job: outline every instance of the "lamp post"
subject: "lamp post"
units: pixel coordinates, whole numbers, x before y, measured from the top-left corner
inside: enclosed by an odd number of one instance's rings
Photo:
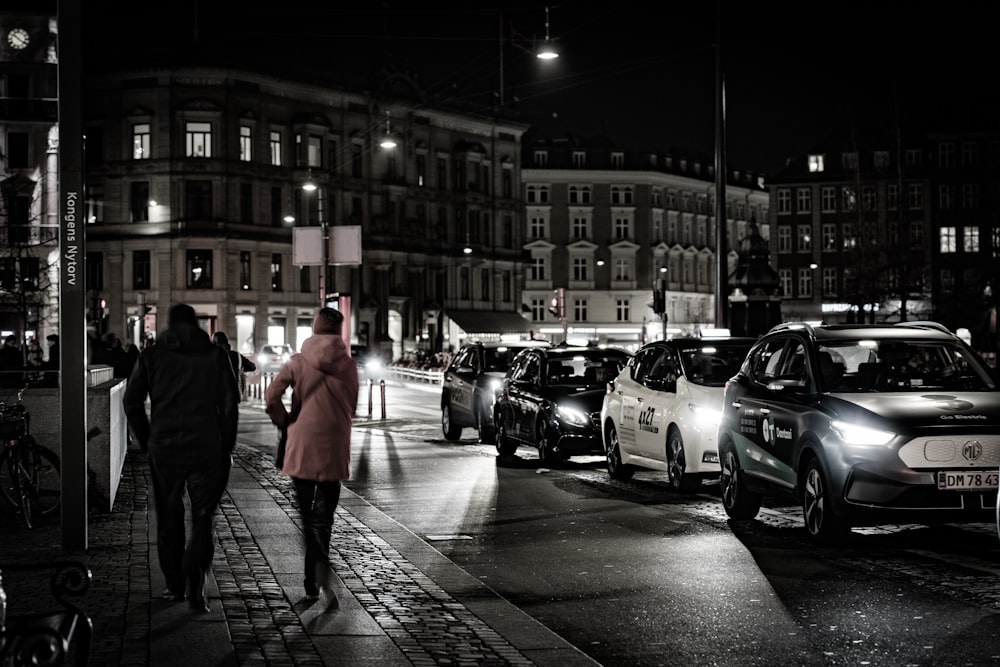
[[[535,39],[530,40],[533,48],[529,48],[518,42],[517,38],[521,37],[523,41],[528,41],[526,37],[521,35],[512,29],[510,42],[514,46],[530,55],[534,55],[537,59],[545,61],[553,60],[559,58],[559,53],[554,49],[549,31],[549,7],[545,6],[545,38],[541,48],[535,48]],[[504,47],[505,43],[503,13],[499,14],[499,91],[498,98],[500,107],[504,106],[505,102],[504,79]]]
[[[329,230],[323,215],[322,204],[322,193],[310,175],[302,186],[303,191],[308,195],[316,191],[317,196],[317,215],[320,226],[321,238],[321,262],[319,270],[319,292],[321,308],[326,306],[327,269],[329,262]],[[309,202],[307,198],[305,202],[306,219],[308,224]]]

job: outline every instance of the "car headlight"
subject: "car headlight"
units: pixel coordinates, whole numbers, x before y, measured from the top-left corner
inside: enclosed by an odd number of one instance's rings
[[[487,382],[486,387],[487,391],[495,395],[495,394],[499,393],[502,388],[503,384],[502,380],[496,378],[492,378]]]
[[[845,443],[853,445],[869,445],[873,446],[884,445],[891,441],[895,437],[895,433],[890,432],[850,423],[838,420],[832,420],[830,423],[831,428]]]
[[[589,425],[589,417],[583,412],[574,408],[562,406],[557,406],[556,411],[556,417],[569,425],[581,427]]]
[[[268,360],[266,356],[262,354],[259,354],[257,358],[258,363],[262,365],[267,363]]]
[[[378,371],[382,369],[382,362],[377,359],[372,359],[367,361],[364,365],[367,370],[372,371]]]
[[[696,422],[704,426],[719,426],[722,414],[721,410],[711,408],[690,403],[688,407],[693,414]]]

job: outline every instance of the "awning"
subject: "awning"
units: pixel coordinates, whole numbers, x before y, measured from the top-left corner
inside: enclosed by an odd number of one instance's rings
[[[479,310],[447,310],[445,314],[463,330],[469,335],[488,334],[529,333],[533,324],[516,312],[503,312]]]

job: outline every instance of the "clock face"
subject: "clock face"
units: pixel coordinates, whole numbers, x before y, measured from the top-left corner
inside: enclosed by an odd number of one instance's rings
[[[10,46],[11,47],[19,50],[27,47],[30,39],[29,34],[23,28],[14,28],[7,33],[7,41]]]

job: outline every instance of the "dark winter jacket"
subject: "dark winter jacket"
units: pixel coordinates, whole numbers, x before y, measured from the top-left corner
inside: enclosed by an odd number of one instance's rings
[[[238,391],[226,351],[212,343],[207,333],[191,323],[171,326],[160,334],[155,345],[143,351],[128,381],[123,402],[129,424],[141,447],[148,446],[151,457],[162,462],[191,463],[214,463],[220,454],[231,452],[235,445],[238,417]],[[150,414],[147,420],[145,405],[147,394],[150,400]]]

